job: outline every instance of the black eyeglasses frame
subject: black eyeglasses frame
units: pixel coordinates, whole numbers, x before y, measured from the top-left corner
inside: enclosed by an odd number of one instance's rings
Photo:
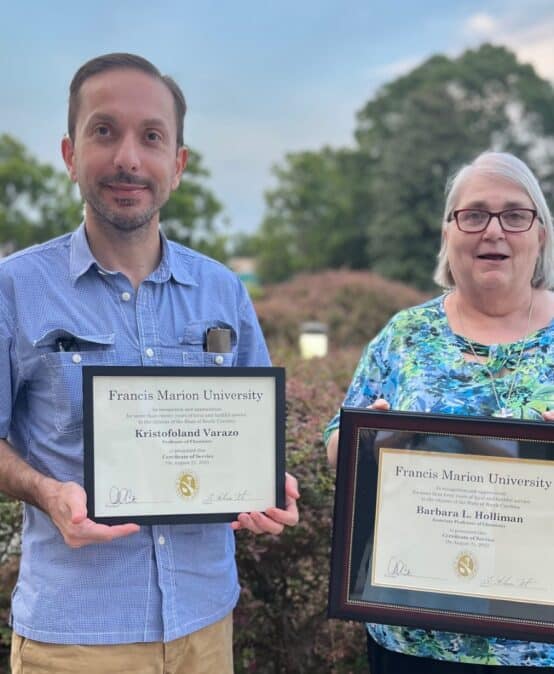
[[[523,233],[530,230],[538,216],[536,209],[524,208],[514,208],[504,209],[498,212],[492,212],[485,209],[473,208],[466,208],[452,211],[447,218],[447,222],[455,221],[459,230],[464,233],[481,233],[486,230],[493,218],[496,217],[503,232],[512,234],[513,233]],[[532,218],[528,227],[524,229],[507,229],[502,222],[502,214],[512,211],[524,211],[532,214]],[[480,229],[474,229],[468,230],[462,228],[459,222],[458,217],[458,214],[469,211],[487,213],[488,219],[484,226]],[[538,218],[540,222],[542,219]]]

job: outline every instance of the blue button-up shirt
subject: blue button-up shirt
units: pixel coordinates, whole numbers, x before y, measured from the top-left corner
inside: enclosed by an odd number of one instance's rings
[[[8,439],[22,458],[39,471],[58,480],[83,483],[83,455],[81,369],[83,365],[264,366],[270,364],[267,349],[247,293],[236,276],[219,263],[162,238],[163,254],[158,268],[135,290],[124,275],[103,270],[90,251],[83,225],[76,232],[17,253],[0,262],[0,437]],[[142,526],[139,533],[110,542],[70,549],[46,513],[26,504],[19,578],[12,599],[12,626],[18,634],[37,640],[56,643],[103,644],[171,640],[214,623],[234,608],[239,592],[234,554],[234,535],[229,524]],[[203,351],[206,328],[217,326],[231,328],[231,351],[221,356]],[[73,339],[78,343],[78,353],[58,351],[59,339]]]

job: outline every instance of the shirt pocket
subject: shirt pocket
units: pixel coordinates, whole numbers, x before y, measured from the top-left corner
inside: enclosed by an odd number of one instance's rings
[[[204,320],[189,323],[186,327],[182,336],[179,341],[182,346],[182,365],[198,367],[202,366],[207,367],[231,367],[235,361],[235,355],[237,343],[237,334],[234,328],[229,324],[219,320]],[[220,328],[230,330],[230,351],[226,352],[211,352],[205,351],[207,331],[212,328]]]
[[[82,429],[83,416],[82,401],[82,366],[87,365],[111,365],[115,363],[114,351],[115,337],[114,333],[102,335],[81,335],[65,329],[50,330],[33,344],[41,353],[40,357],[47,370],[51,388],[54,426],[59,433],[73,433]]]

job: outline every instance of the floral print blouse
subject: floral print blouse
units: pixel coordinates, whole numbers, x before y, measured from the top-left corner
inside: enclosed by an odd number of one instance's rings
[[[344,401],[345,406],[366,407],[379,397],[386,399],[393,410],[488,416],[498,411],[498,404],[511,410],[518,419],[540,420],[542,411],[554,408],[554,322],[521,340],[512,343],[487,346],[472,342],[473,351],[467,339],[452,332],[445,313],[443,295],[418,306],[400,311],[366,347],[359,362]],[[393,651],[443,660],[487,665],[554,667],[554,644],[546,644],[495,637],[486,637],[395,626],[368,624],[368,631],[379,644]],[[338,413],[325,429],[325,441],[339,424]],[[488,357],[486,365],[475,362],[474,353]],[[491,381],[491,373],[495,378],[496,396]]]

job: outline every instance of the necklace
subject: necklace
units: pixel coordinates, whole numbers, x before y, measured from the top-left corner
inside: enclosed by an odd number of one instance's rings
[[[502,404],[495,383],[495,378],[486,361],[482,363],[489,378],[498,409],[491,416],[502,418],[510,418],[514,417],[514,412],[510,407],[512,396],[518,376],[518,371],[528,339],[534,300],[534,294],[532,294],[529,308],[527,321],[526,334],[519,352],[516,364],[508,392],[505,400],[505,404]],[[465,338],[477,363],[481,362],[474,348],[472,341],[469,338]],[[456,309],[461,328],[464,333],[466,332],[458,302],[456,300]],[[502,369],[508,360],[508,356],[502,365]]]

